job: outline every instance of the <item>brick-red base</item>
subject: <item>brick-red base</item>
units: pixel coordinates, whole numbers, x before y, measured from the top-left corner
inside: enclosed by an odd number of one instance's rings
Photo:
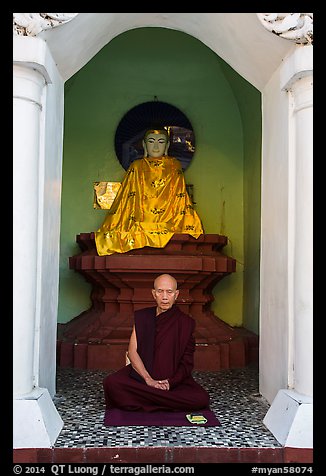
[[[15,449],[13,455],[13,463],[20,463],[136,463],[140,464],[147,463],[225,463],[298,463],[309,464],[313,463],[313,449],[291,448],[232,448],[210,447],[144,447],[140,448],[116,447],[101,447],[99,448],[45,448]]]
[[[197,240],[189,235],[175,234],[164,248],[156,248],[146,247],[125,253],[117,253],[107,256],[97,256],[94,233],[82,233],[76,236],[81,252],[69,259],[70,268],[83,275],[86,280],[92,284],[91,307],[65,324],[58,324],[58,340],[57,353],[59,366],[86,369],[116,370],[125,365],[125,357],[132,329],[135,310],[153,306],[154,302],[151,290],[155,278],[162,273],[170,273],[177,279],[179,292],[177,304],[183,312],[192,316],[196,323],[195,337],[197,348],[195,356],[195,370],[208,371],[243,367],[254,361],[258,361],[258,335],[243,328],[233,327],[217,317],[209,307],[214,300],[212,292],[221,279],[236,271],[236,260],[221,253],[228,240],[226,236],[215,234],[203,234]]]
[[[196,350],[194,360],[194,369],[200,371],[217,371],[222,369],[237,368],[241,368],[253,363],[258,363],[258,337],[242,328],[242,336],[239,329],[237,329],[238,337],[230,342],[223,342],[214,344],[196,345]],[[128,348],[128,343],[106,344],[96,344],[65,342],[57,341],[57,365],[60,367],[66,367],[83,369],[112,370],[116,370],[124,366],[126,362],[126,352]]]

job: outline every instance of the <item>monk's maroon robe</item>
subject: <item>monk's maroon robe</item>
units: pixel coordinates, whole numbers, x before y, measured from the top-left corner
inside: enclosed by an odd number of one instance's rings
[[[156,307],[135,311],[135,325],[137,340],[137,350],[147,370],[154,380],[168,379],[170,384],[170,390],[162,390],[148,386],[139,374],[134,370],[130,364],[105,378],[103,384],[107,408],[117,408],[132,411],[194,411],[209,408],[209,396],[206,390],[199,385],[192,377],[192,372],[194,365],[195,340],[193,335],[196,322],[182,311],[174,304],[171,309],[156,316]]]

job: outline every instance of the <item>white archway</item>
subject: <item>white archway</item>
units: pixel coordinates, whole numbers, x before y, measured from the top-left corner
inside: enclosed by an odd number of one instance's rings
[[[266,415],[266,423],[281,442],[286,444],[290,435],[291,446],[311,447],[312,349],[312,310],[311,227],[306,226],[312,218],[312,186],[310,174],[312,167],[312,46],[293,43],[269,32],[254,13],[83,13],[79,14],[24,14],[26,22],[20,32],[30,34],[14,36],[14,176],[16,181],[14,204],[14,387],[15,426],[21,430],[15,435],[15,447],[52,446],[62,426],[51,399],[55,389],[55,348],[58,276],[63,125],[63,83],[81,68],[111,39],[126,30],[139,27],[154,26],[177,29],[195,37],[213,50],[262,93],[263,103],[262,200],[260,340],[260,391],[272,404],[273,419]],[[273,422],[280,420],[289,401],[293,410],[284,435]],[[297,430],[290,431],[294,424],[300,430],[304,424],[305,436],[297,439]],[[300,191],[305,190],[305,201]]]

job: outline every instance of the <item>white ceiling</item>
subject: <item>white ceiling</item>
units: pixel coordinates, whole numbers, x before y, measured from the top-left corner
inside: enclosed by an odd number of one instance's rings
[[[60,73],[64,80],[68,79],[86,64],[92,57],[115,37],[120,34],[131,29],[142,27],[162,27],[179,30],[191,35],[201,41],[223,59],[237,72],[260,91],[262,91],[274,72],[278,68],[282,61],[297,45],[266,30],[260,22],[255,13],[80,13],[69,22],[48,30],[42,31],[38,36],[46,40]]]

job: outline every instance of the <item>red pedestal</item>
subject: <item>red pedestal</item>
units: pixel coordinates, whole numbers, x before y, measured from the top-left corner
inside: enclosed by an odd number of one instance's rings
[[[77,236],[77,242],[83,252],[69,259],[70,267],[84,276],[86,280],[92,284],[91,300],[92,306],[68,323],[59,327],[59,365],[103,369],[116,369],[123,365],[132,327],[134,310],[155,305],[151,292],[154,279],[162,273],[168,273],[174,276],[178,283],[179,295],[177,305],[196,320],[196,342],[195,367],[199,370],[215,370],[220,368],[241,367],[247,364],[253,354],[251,347],[256,336],[242,329],[233,328],[216,317],[210,309],[213,299],[212,290],[221,279],[236,270],[236,260],[222,254],[221,250],[227,243],[227,237],[213,234],[201,235],[197,240],[189,235],[175,234],[165,248],[153,248],[147,247],[125,253],[98,257],[95,245],[94,233],[83,233]]]

